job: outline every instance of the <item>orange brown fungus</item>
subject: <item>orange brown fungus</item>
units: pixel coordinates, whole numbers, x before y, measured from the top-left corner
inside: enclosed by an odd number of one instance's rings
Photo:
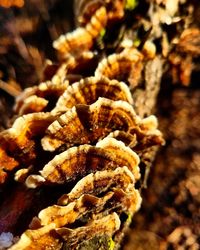
[[[26,185],[31,188],[35,188],[44,182],[55,184],[53,183],[58,183],[62,184],[86,175],[87,173],[94,172],[98,170],[109,169],[114,169],[118,166],[122,167],[127,166],[134,175],[135,179],[139,179],[140,175],[138,166],[139,162],[139,158],[130,148],[126,147],[123,143],[112,138],[106,138],[94,146],[85,144],[78,147],[73,147],[54,157],[54,159],[47,164],[40,172],[41,175],[30,175],[26,181]]]
[[[119,82],[115,80],[110,80],[104,77],[87,77],[89,78],[82,79],[78,82],[75,83],[68,87],[64,93],[59,98],[55,108],[53,111],[64,111],[78,104],[85,104],[89,105],[95,102],[100,97],[104,97],[108,99],[115,100],[113,101],[121,100],[125,101],[131,104],[133,104],[133,100],[131,96],[130,92],[128,88],[123,82]]]
[[[110,79],[116,79],[119,81],[125,81],[130,87],[132,89],[136,87],[141,77],[141,73],[143,68],[143,62],[142,64],[143,56],[137,49],[133,48],[125,48],[121,53],[109,55],[108,57],[103,59],[99,64],[95,72],[95,76],[99,77],[102,76],[108,77]]]
[[[42,145],[45,150],[53,151],[57,148],[63,145],[69,147],[74,145],[88,143],[93,143],[105,137],[111,132],[118,129],[132,136],[137,135],[138,144],[135,150],[163,144],[163,140],[162,135],[157,128],[157,119],[153,116],[143,119],[136,115],[131,105],[123,101],[114,101],[103,98],[101,98],[90,106],[84,105],[77,105],[64,114],[62,115],[47,128],[45,137],[42,140]],[[79,97],[80,102],[85,102],[86,99]],[[64,110],[60,104],[61,107],[57,108],[57,110]],[[129,143],[132,144],[131,140]],[[68,102],[70,102],[70,98]],[[114,136],[116,136],[116,132]]]
[[[53,47],[58,51],[61,56],[62,57],[66,57],[70,55],[70,54],[74,55],[78,54],[83,51],[87,51],[91,49],[93,45],[93,40],[98,37],[98,36],[103,28],[104,29],[107,23],[107,13],[105,7],[102,6],[95,12],[91,19],[89,23],[87,23],[85,27],[81,28],[83,27],[78,28],[74,31],[65,35],[61,35],[55,42],[54,40]]]
[[[56,232],[66,241],[68,245],[73,246],[78,244],[84,240],[87,240],[93,237],[93,234],[98,235],[103,235],[105,234],[111,237],[115,231],[119,230],[120,226],[120,221],[119,216],[115,213],[111,214],[99,219],[93,220],[85,226],[74,229],[65,228],[57,229]]]
[[[124,17],[125,11],[126,0],[105,0],[107,1],[101,0],[92,0],[88,1],[84,0],[75,0],[74,3],[75,8],[74,8],[76,19],[77,26],[85,26],[90,20],[91,16],[93,16],[96,10],[103,6],[106,8],[107,12],[108,26],[112,26],[115,23],[119,21]]]
[[[35,114],[31,114],[20,117],[16,120],[11,128],[0,133],[0,157],[1,155],[0,161],[1,165],[0,166],[0,179],[2,184],[6,181],[7,172],[11,171],[15,168],[21,166],[19,167],[25,166],[27,167],[33,163],[36,156],[34,137],[40,137],[46,128],[56,117],[48,113],[37,113]]]
[[[0,172],[0,184],[2,184],[6,181],[7,177],[7,172],[10,171],[11,171],[19,165],[19,164],[15,159],[11,157],[1,148],[0,149],[0,167],[1,165]]]
[[[111,238],[117,230],[119,230],[121,223],[119,216],[123,211],[133,214],[139,209],[141,202],[141,198],[139,193],[133,186],[134,178],[129,170],[121,168],[121,171],[117,170],[113,176],[121,172],[121,176],[123,179],[123,172],[129,175],[128,182],[120,188],[116,188],[109,185],[109,178],[105,180],[105,173],[97,172],[95,173],[99,181],[104,180],[104,190],[99,189],[98,190],[91,189],[91,194],[83,194],[83,189],[81,192],[80,183],[75,186],[74,190],[79,189],[80,191],[79,195],[72,201],[68,201],[64,206],[54,205],[42,210],[35,219],[39,224],[35,227],[33,222],[31,229],[24,232],[20,239],[10,250],[27,249],[40,249],[41,243],[45,250],[52,243],[52,249],[61,249],[64,244],[72,249],[76,246],[76,243],[84,239],[81,237],[93,238],[92,232],[95,230],[94,225],[97,229],[96,234],[108,234]],[[84,221],[84,218],[87,218],[87,222],[83,224],[83,226],[72,230],[74,222]],[[85,177],[80,181],[83,183],[87,183],[91,176],[91,175]],[[106,211],[109,211],[109,204],[112,204],[112,211],[106,214]],[[103,221],[107,221],[106,225],[102,225]],[[74,192],[69,194],[72,198]],[[84,231],[88,232],[87,237]],[[101,185],[99,182],[98,184],[99,188]],[[110,173],[110,179],[112,174]]]
[[[52,81],[48,81],[43,83],[42,83],[37,86],[31,87],[26,89],[17,97],[15,107],[15,111],[21,115],[28,113],[40,112],[44,110],[44,108],[48,105],[49,101],[51,105],[52,99],[57,100],[63,93],[66,89],[68,85],[68,83],[67,82],[59,83],[59,84],[51,82]]]
[[[22,7],[24,5],[24,1],[22,0],[0,0],[0,6],[7,8],[14,7],[12,6],[18,7]]]
[[[157,128],[157,120],[155,116],[152,115],[147,118],[141,120],[140,126],[137,126],[133,127],[128,131],[117,130],[109,134],[108,137],[114,138],[123,142],[137,153],[144,149],[147,149],[153,146],[164,145],[164,140],[162,136],[162,134]]]
[[[145,165],[145,174],[147,175],[157,147],[165,143],[159,130],[156,117],[151,115],[153,104],[149,105],[146,99],[151,98],[152,88],[156,89],[153,93],[155,98],[157,92],[157,83],[153,77],[148,81],[153,70],[157,70],[159,61],[154,61],[155,47],[146,42],[141,52],[133,46],[123,46],[106,56],[97,47],[98,39],[103,39],[103,33],[116,22],[121,21],[125,13],[125,0],[108,1],[94,0],[75,1],[78,7],[76,13],[78,26],[75,31],[60,36],[52,45],[58,53],[59,63],[47,66],[43,83],[25,90],[16,100],[15,110],[20,117],[15,122],[11,128],[0,133],[1,142],[0,149],[0,182],[4,184],[10,170],[15,176],[15,180],[23,183],[28,188],[39,191],[59,189],[57,196],[58,202],[52,200],[49,207],[43,206],[37,217],[34,218],[17,243],[12,246],[9,250],[78,249],[82,243],[89,242],[96,237],[107,236],[109,240],[114,242],[116,249],[120,247],[120,242],[134,214],[141,207],[141,196],[136,187],[136,183],[142,188],[143,179],[141,165]],[[37,165],[38,161],[47,154],[48,158]],[[144,88],[140,86],[140,82],[144,83]]]
[[[105,137],[112,131],[117,129],[117,128],[122,130],[127,131],[135,127],[140,126],[141,120],[135,113],[131,105],[124,101],[113,101],[109,99],[103,98],[99,98],[96,102],[91,105],[77,105],[62,115],[54,122],[48,127],[46,131],[46,136],[42,140],[42,145],[45,150],[53,151],[57,148],[64,144],[74,145],[78,145],[86,143],[94,143],[98,140]]]
[[[131,171],[126,167],[119,167],[113,170],[108,170],[98,171],[94,173],[92,173],[86,176],[79,181],[71,191],[70,193],[66,194],[65,194],[59,198],[58,203],[60,205],[65,205],[75,200],[84,194],[95,194],[95,195],[101,192],[105,192],[108,189],[116,187],[121,187],[119,188],[125,189],[129,187],[130,185],[135,183],[135,179]]]

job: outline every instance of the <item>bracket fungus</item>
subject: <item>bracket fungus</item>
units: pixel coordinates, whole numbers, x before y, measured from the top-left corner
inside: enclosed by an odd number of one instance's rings
[[[45,150],[53,151],[65,143],[68,143],[74,145],[78,144],[91,143],[95,143],[99,139],[104,137],[114,130],[119,129],[127,131],[131,128],[138,126],[141,120],[140,117],[135,114],[134,110],[130,104],[124,101],[113,101],[109,99],[103,98],[99,98],[97,101],[90,105],[77,105],[70,109],[65,113],[58,117],[46,130],[46,134],[42,140],[42,145]]]
[[[103,6],[105,7],[108,13],[107,19],[108,18],[109,23],[115,22],[122,19],[124,15],[126,2],[125,0],[114,0],[116,1],[110,0],[105,1],[101,0],[92,0],[88,1],[84,0],[75,0],[74,3],[74,8],[76,20],[78,26],[82,26],[86,25],[89,21],[91,16],[95,13],[96,10]]]
[[[92,17],[91,16],[90,22],[87,23],[85,27],[79,27],[75,30],[70,33],[68,33],[65,35],[61,35],[58,39],[54,41],[53,46],[56,50],[58,50],[61,56],[62,57],[66,57],[71,54],[76,54],[81,52],[84,51],[90,50],[93,44],[93,40],[99,35],[102,29],[106,26],[107,22],[107,15],[106,10],[104,6],[103,6],[96,10],[96,11]]]
[[[32,192],[41,203],[41,207],[34,213],[32,221],[23,231],[18,242],[11,246],[9,250],[50,249],[79,249],[80,245],[94,244],[96,239],[106,245],[103,249],[108,249],[108,242],[112,242],[114,249],[118,249],[124,233],[128,227],[135,212],[140,208],[142,199],[137,183],[141,189],[143,180],[141,166],[145,164],[145,172],[147,176],[157,148],[165,142],[158,128],[158,123],[156,117],[151,115],[155,101],[150,105],[146,105],[152,94],[156,96],[160,80],[149,77],[151,69],[160,70],[154,60],[154,53],[149,54],[132,45],[123,49],[114,47],[109,51],[102,52],[96,45],[99,37],[105,29],[121,21],[125,14],[126,4],[125,0],[107,1],[96,0],[88,1],[75,1],[77,6],[76,15],[78,27],[73,31],[61,36],[52,43],[58,54],[59,63],[48,65],[45,70],[43,82],[38,85],[26,89],[16,98],[15,111],[18,117],[12,127],[0,133],[0,183],[4,192],[3,184],[12,179],[13,175],[19,186],[25,184],[27,192]],[[45,203],[45,192],[48,192],[49,199]],[[97,243],[93,248],[97,250]],[[143,72],[146,72],[144,80]],[[146,100],[141,99],[142,95]],[[13,180],[12,185],[16,184]]]
[[[125,213],[131,214],[131,216],[139,209],[141,202],[141,198],[139,192],[133,187],[134,179],[127,168],[121,168],[114,171],[115,175],[124,173],[129,175],[129,184],[122,185],[121,188],[111,187],[109,178],[105,178],[106,171],[99,171],[95,173],[95,175],[99,181],[103,179],[103,182],[96,183],[99,187],[97,191],[93,186],[91,189],[90,194],[84,194],[84,190],[80,190],[80,183],[76,185],[75,190],[79,187],[80,192],[79,195],[74,196],[74,190],[69,193],[67,197],[75,197],[71,200],[65,201],[62,206],[56,205],[51,206],[44,209],[38,214],[38,218],[33,219],[38,221],[36,227],[33,221],[31,228],[24,232],[18,242],[14,246],[10,248],[11,250],[26,249],[40,249],[41,243],[45,250],[50,244],[53,249],[61,249],[64,244],[72,249],[76,249],[77,245],[81,242],[92,238],[96,235],[108,235],[111,237],[115,237],[116,232],[120,230],[121,224],[125,223],[120,219],[120,214]],[[82,179],[81,181],[83,188],[88,179],[92,179],[90,174]],[[75,223],[82,225],[78,227],[74,228]],[[103,189],[100,188],[102,183]],[[109,175],[113,175],[111,171]],[[64,199],[61,198],[60,201]]]
[[[20,115],[26,114],[27,113],[31,113],[43,111],[47,105],[52,106],[54,106],[52,102],[58,99],[63,93],[66,89],[68,85],[67,81],[57,84],[50,81],[45,82],[41,83],[38,86],[30,87],[26,89],[16,98],[15,111]]]
[[[50,123],[52,123],[55,119],[55,115],[48,113],[44,113],[33,113],[26,115],[20,117],[16,119],[11,128],[1,132],[0,135],[0,183],[3,184],[6,180],[8,173],[14,169],[18,167],[22,168],[23,167],[28,167],[33,164],[33,163],[36,158],[37,151],[36,148],[38,143],[36,141],[37,138],[41,138],[41,136],[44,132]]]
[[[108,56],[108,57],[103,59],[99,64],[95,72],[95,76],[104,76],[110,79],[117,79],[118,81],[122,81],[126,82],[132,89],[138,85],[139,78],[140,79],[143,66],[142,61],[144,57],[137,49],[133,48],[125,48],[122,52],[113,54]]]
[[[34,188],[44,182],[55,184],[54,183],[64,184],[63,183],[71,181],[84,175],[88,173],[103,169],[113,169],[119,166],[127,166],[134,174],[135,179],[139,179],[140,175],[138,166],[139,162],[139,157],[129,148],[125,146],[122,142],[118,141],[113,138],[106,138],[101,141],[95,146],[93,146],[86,144],[76,147],[72,147],[62,153],[57,155],[47,164],[44,167],[40,172],[40,175],[31,175],[27,178],[26,182],[26,186]]]
[[[82,79],[78,82],[74,83],[67,88],[65,92],[61,95],[56,104],[56,106],[52,112],[61,111],[65,111],[70,108],[78,104],[85,104],[89,105],[93,103],[98,100],[99,97],[104,97],[115,101],[120,100],[126,101],[131,104],[133,104],[133,100],[128,87],[122,82],[119,82],[115,80],[110,80],[104,77],[90,77]]]

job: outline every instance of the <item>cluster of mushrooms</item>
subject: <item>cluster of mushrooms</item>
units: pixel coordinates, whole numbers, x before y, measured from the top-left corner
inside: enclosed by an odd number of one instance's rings
[[[120,0],[112,1],[103,1],[79,1],[78,8],[77,28],[73,31],[61,36],[53,43],[53,47],[57,50],[59,58],[59,64],[49,63],[44,72],[44,81],[38,85],[26,89],[16,98],[15,111],[18,117],[10,128],[0,133],[0,185],[4,185],[11,178],[30,189],[37,189],[61,186],[63,191],[65,186],[70,187],[70,192],[61,193],[56,203],[42,209],[37,216],[33,218],[28,228],[20,237],[17,243],[10,247],[9,250],[48,249],[96,249],[117,249],[134,214],[141,207],[141,188],[145,185],[149,170],[158,147],[164,143],[162,134],[158,129],[157,118],[152,114],[159,88],[160,76],[160,64],[155,56],[156,52],[154,44],[149,41],[145,42],[141,50],[137,49],[128,38],[120,41],[115,52],[106,56],[101,50],[96,49],[106,30],[124,17],[127,1]]]

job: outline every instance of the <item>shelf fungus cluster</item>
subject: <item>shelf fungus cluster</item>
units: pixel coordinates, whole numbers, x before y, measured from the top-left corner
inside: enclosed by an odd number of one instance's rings
[[[15,183],[26,186],[27,190],[36,190],[37,198],[45,190],[50,190],[48,195],[52,196],[52,200],[38,212],[34,216],[29,224],[28,229],[23,232],[17,243],[10,247],[9,250],[48,249],[117,249],[134,214],[141,206],[141,188],[145,185],[149,170],[158,147],[164,143],[162,134],[158,129],[157,118],[151,114],[155,103],[149,100],[156,97],[159,87],[160,64],[154,57],[151,50],[147,54],[148,46],[140,51],[132,45],[125,49],[120,43],[118,51],[104,58],[102,51],[96,51],[96,42],[102,31],[124,17],[125,1],[80,1],[78,9],[77,29],[58,38],[53,44],[54,48],[58,51],[60,62],[54,65],[48,65],[45,71],[44,81],[38,85],[24,90],[16,99],[15,110],[18,117],[10,128],[0,133],[0,183],[2,190],[6,189],[9,182]],[[153,69],[154,77],[149,73]],[[57,193],[53,196],[54,187]]]

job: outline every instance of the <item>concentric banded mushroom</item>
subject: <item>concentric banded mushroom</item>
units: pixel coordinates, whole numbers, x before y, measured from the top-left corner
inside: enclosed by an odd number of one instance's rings
[[[120,100],[126,101],[131,104],[133,104],[133,100],[131,96],[131,94],[128,88],[123,82],[119,82],[115,80],[110,80],[104,77],[91,77],[80,80],[80,81],[73,84],[67,88],[65,92],[61,95],[56,104],[56,106],[53,112],[61,111],[65,111],[69,108],[71,108],[76,105],[79,104],[85,104],[89,105],[95,102],[100,97],[104,97],[115,101]]]
[[[22,115],[28,113],[39,112],[44,110],[44,109],[47,105],[51,106],[56,105],[53,103],[57,101],[57,100],[63,93],[67,88],[68,86],[68,82],[66,81],[62,83],[56,84],[52,83],[51,81],[47,81],[42,83],[37,86],[31,87],[24,90],[21,95],[18,96],[16,100],[15,111],[20,115]]]
[[[152,62],[155,54],[154,48],[150,54],[144,45],[142,53],[133,46],[120,51],[120,47],[110,55],[106,48],[102,54],[97,41],[111,27],[124,17],[126,5],[126,0],[106,1],[96,0],[84,1],[75,1],[79,5],[76,11],[78,27],[73,31],[59,37],[53,44],[58,53],[60,62],[54,65],[47,66],[43,84],[26,89],[17,99],[15,109],[19,116],[26,113],[33,113],[18,118],[10,129],[0,133],[0,183],[4,183],[9,172],[15,173],[15,180],[24,183],[33,192],[58,189],[59,194],[46,205],[42,206],[38,215],[31,223],[29,229],[22,234],[19,240],[10,250],[47,249],[78,249],[79,245],[98,237],[108,236],[116,245],[120,242],[124,232],[130,223],[133,215],[141,206],[141,195],[134,185],[141,180],[141,165],[153,159],[151,152],[159,145],[164,144],[155,116],[150,116],[153,105],[149,105],[147,113],[143,108],[147,103],[150,96],[154,79],[150,77],[150,84],[145,85],[143,81],[156,67]],[[40,157],[46,159],[38,164]],[[141,85],[146,86],[141,91]],[[68,192],[71,185],[73,190]],[[149,60],[152,64],[148,68]],[[28,171],[31,164],[32,169]],[[68,190],[64,192],[59,190]]]
[[[54,41],[53,46],[59,52],[61,56],[65,58],[71,54],[76,54],[81,52],[84,51],[90,50],[93,45],[93,40],[99,35],[101,31],[105,26],[107,22],[107,13],[105,7],[103,7],[103,6],[96,10],[89,23],[87,23],[85,27],[82,27],[78,28],[74,31],[65,35],[61,35],[58,39]]]
[[[34,161],[36,157],[36,144],[34,138],[39,138],[44,132],[49,125],[51,123],[55,120],[55,116],[49,113],[33,113],[20,117],[16,120],[11,128],[0,133],[0,183],[4,183],[6,181],[7,173],[17,167],[29,167]]]
[[[124,101],[114,101],[104,98],[99,98],[96,102],[91,105],[77,105],[75,106],[67,112],[63,114],[54,122],[50,125],[46,131],[46,135],[42,140],[42,145],[45,150],[53,151],[57,148],[64,144],[74,145],[78,144],[78,145],[86,143],[94,143],[98,140],[105,137],[112,131],[119,129],[125,131],[129,130],[140,125],[141,119],[136,115],[132,106],[128,103]]]
[[[95,146],[85,144],[78,147],[73,147],[67,150],[62,153],[57,155],[40,171],[41,175],[30,175],[27,179],[25,184],[29,187],[34,188],[43,183],[44,182],[55,184],[60,184],[68,182],[74,179],[82,177],[88,173],[98,171],[96,170],[110,169],[114,169],[119,166],[122,167],[127,166],[134,175],[135,179],[139,179],[140,175],[138,166],[139,162],[139,157],[129,148],[125,146],[122,142],[118,141],[113,138],[106,138]]]

